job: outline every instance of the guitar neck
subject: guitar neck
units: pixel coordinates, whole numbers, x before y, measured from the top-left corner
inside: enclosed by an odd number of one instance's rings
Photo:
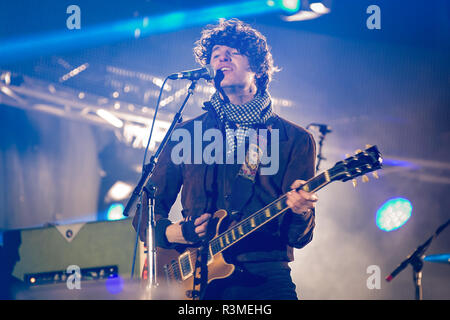
[[[248,235],[257,230],[265,224],[283,213],[289,208],[286,203],[287,194],[283,195],[260,210],[254,213],[231,228],[219,235],[209,242],[210,251],[214,255],[223,251],[236,243]],[[331,182],[330,176],[328,170],[308,180],[304,185],[296,189],[297,191],[302,190],[309,192],[316,192]]]

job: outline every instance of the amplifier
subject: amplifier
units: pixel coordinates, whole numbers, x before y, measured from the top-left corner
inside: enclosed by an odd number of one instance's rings
[[[78,268],[83,276],[80,280],[91,279],[89,280],[102,279],[114,276],[130,277],[132,266],[136,233],[132,227],[131,218],[121,220],[111,221],[82,223],[12,231],[7,231],[18,233],[17,239],[18,251],[17,262],[13,271],[12,275],[32,286],[42,284],[64,282],[67,276],[66,271],[69,267]],[[139,277],[141,255],[141,250],[137,250],[134,275]],[[10,253],[13,248],[9,248]]]

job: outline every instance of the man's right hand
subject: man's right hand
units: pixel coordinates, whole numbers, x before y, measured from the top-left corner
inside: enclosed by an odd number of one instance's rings
[[[168,226],[166,230],[166,236],[168,241],[174,243],[190,244],[194,242],[188,241],[184,238],[182,230],[182,225],[181,225],[184,220],[178,222]],[[200,238],[204,237],[207,233],[207,229],[209,221],[212,215],[208,213],[205,213],[200,216],[194,220],[195,232]]]
[[[208,224],[211,217],[211,214],[208,213],[204,213],[199,217],[194,220],[194,225],[196,226],[195,231],[200,238],[206,236],[207,232]]]

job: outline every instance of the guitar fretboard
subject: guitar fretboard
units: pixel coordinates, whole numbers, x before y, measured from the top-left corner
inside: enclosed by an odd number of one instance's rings
[[[254,213],[231,228],[210,241],[209,245],[211,253],[214,255],[223,251],[259,228],[284,212],[289,208],[286,203],[287,195],[285,194],[266,206],[260,210]],[[314,192],[322,188],[326,185],[331,182],[328,170],[324,172],[309,180],[303,185],[297,189],[297,191],[301,189],[308,192]]]

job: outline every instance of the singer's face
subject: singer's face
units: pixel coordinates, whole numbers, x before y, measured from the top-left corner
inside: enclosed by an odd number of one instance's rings
[[[251,69],[249,64],[248,57],[240,53],[237,49],[222,45],[215,45],[212,50],[210,65],[216,70],[221,70],[224,76],[220,84],[223,89],[230,88],[246,90],[255,85],[255,73]]]

